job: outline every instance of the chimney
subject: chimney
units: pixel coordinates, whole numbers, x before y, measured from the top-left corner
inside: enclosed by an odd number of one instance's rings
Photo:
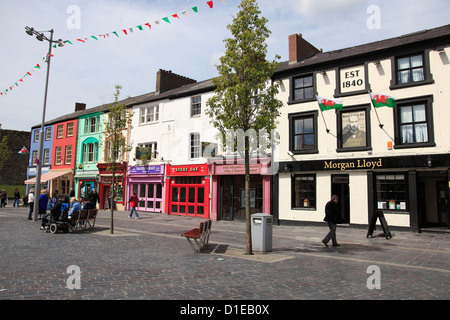
[[[189,84],[195,83],[198,81],[182,76],[171,72],[173,71],[168,71],[161,69],[157,72],[156,87],[156,91],[158,94]]]
[[[86,108],[86,104],[84,103],[75,103],[75,112],[85,110]]]
[[[300,62],[302,60],[315,55],[316,54],[322,52],[322,50],[316,48],[311,44],[303,38],[301,34],[297,33],[289,36],[289,64],[292,64]]]

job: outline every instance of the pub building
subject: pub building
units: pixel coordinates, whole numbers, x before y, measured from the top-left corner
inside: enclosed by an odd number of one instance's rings
[[[164,212],[168,214],[201,217],[208,219],[210,218],[210,183],[209,168],[207,163],[203,164],[179,165],[166,164],[165,187],[165,208]]]
[[[164,180],[165,164],[153,165],[129,166],[127,178],[127,202],[134,192],[138,199],[138,206],[136,209],[141,211],[162,213],[164,206]],[[131,208],[129,202],[126,209],[130,210]]]
[[[246,205],[245,192],[245,165],[243,159],[238,160],[234,158],[231,162],[226,160],[211,160],[208,161],[210,165],[210,173],[212,177],[211,188],[211,220],[245,220],[246,216],[245,205]],[[271,214],[272,190],[272,176],[270,172],[270,159],[258,159],[251,160],[250,167],[250,214],[259,213],[264,213]]]
[[[338,195],[342,223],[353,226],[367,227],[375,212],[382,210],[389,226],[414,232],[433,231],[450,232],[449,203],[450,173],[450,115],[448,111],[450,71],[450,25],[393,38],[329,52],[317,49],[299,34],[289,36],[289,60],[278,68],[272,80],[279,81],[281,90],[278,97],[284,104],[279,121],[280,140],[278,174],[274,176],[273,189],[274,196],[273,213],[279,224],[308,224],[323,223],[325,205],[334,193]],[[342,108],[320,109],[317,96],[330,100],[342,99]],[[385,105],[375,108],[381,100]],[[396,103],[388,105],[389,99]]]

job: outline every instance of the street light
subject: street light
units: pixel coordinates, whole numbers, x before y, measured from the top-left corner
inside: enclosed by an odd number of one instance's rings
[[[36,175],[35,191],[34,214],[34,221],[38,220],[39,201],[38,201],[40,193],[40,181],[41,177],[43,149],[44,131],[45,115],[46,111],[47,97],[49,77],[51,54],[52,44],[57,42],[59,46],[64,46],[64,42],[60,39],[57,41],[53,41],[53,34],[54,30],[44,31],[39,32],[30,27],[26,26],[26,33],[31,36],[36,35],[37,40],[41,41],[45,40],[49,42],[49,50],[46,58],[47,66],[47,70],[45,90],[43,110],[42,117],[41,127],[39,137],[39,142],[38,157]],[[42,32],[50,32],[50,39],[45,36]]]

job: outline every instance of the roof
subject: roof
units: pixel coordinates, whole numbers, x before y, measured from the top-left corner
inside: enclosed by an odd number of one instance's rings
[[[365,56],[370,55],[374,57],[391,51],[395,48],[397,50],[402,47],[415,46],[420,43],[439,46],[439,42],[442,41],[450,42],[450,25],[444,26],[432,29],[415,32],[397,37],[347,48],[326,52],[320,52],[299,62],[290,65],[289,62],[283,62],[278,68],[275,74],[275,77],[280,74],[288,72],[299,68],[310,67],[324,64],[324,65],[348,59],[354,59],[360,56]]]
[[[378,55],[389,53],[391,51],[402,47],[415,46],[420,43],[438,47],[442,45],[441,42],[446,44],[450,43],[450,24],[437,28],[415,32],[397,37],[328,52],[320,52],[299,62],[292,64],[288,62],[284,62],[280,64],[275,73],[274,78],[278,78],[297,69],[308,67],[316,67],[333,63],[337,63],[343,60],[348,60],[369,55],[376,57]],[[169,100],[202,93],[212,91],[215,89],[211,79],[184,85],[179,87],[159,94],[155,92],[148,93],[134,97],[130,97],[118,102],[124,104],[128,107],[132,107],[138,105],[167,99]],[[45,122],[46,126],[65,121],[75,119],[81,116],[98,112],[108,112],[112,103],[92,108],[74,112],[49,121]],[[34,125],[32,129],[40,127],[40,125]]]

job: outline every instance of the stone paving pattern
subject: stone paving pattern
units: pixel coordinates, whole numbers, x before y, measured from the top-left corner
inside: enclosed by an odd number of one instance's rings
[[[399,299],[448,300],[450,296],[450,234],[432,233],[393,232],[393,238],[389,240],[379,235],[382,227],[377,224],[376,237],[366,239],[367,230],[338,226],[337,237],[342,246],[325,248],[320,241],[328,231],[327,225],[310,227],[296,226],[273,226],[273,251],[268,253],[257,253],[253,256],[245,256],[245,222],[213,221],[209,247],[203,253],[194,253],[181,234],[197,226],[202,219],[141,212],[139,220],[129,219],[124,211],[116,212],[114,217],[115,233],[109,234],[110,212],[100,210],[95,229],[70,233],[49,234],[40,230],[40,221],[27,221],[27,208],[1,208],[0,213],[0,300],[77,300],[81,299],[104,300],[121,299],[168,300],[251,300],[255,301],[276,300],[395,300]],[[81,271],[81,289],[67,289],[67,267],[77,265]],[[381,289],[367,289],[367,279],[372,275],[366,272],[370,265],[377,265],[381,271]]]

